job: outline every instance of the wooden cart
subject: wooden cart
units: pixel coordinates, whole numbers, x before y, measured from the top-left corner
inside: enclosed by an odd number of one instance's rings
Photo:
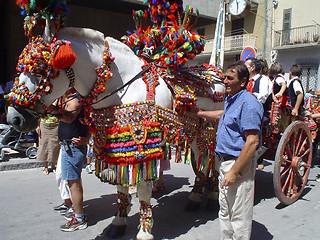
[[[275,193],[280,202],[286,205],[290,205],[298,199],[302,193],[307,182],[312,160],[314,134],[317,130],[313,129],[311,132],[309,128],[310,124],[308,124],[310,120],[299,117],[301,116],[295,117],[291,115],[291,111],[289,107],[282,107],[279,105],[273,105],[271,112],[271,121],[263,126],[263,146],[267,148],[263,158],[275,161],[274,165],[273,182]]]

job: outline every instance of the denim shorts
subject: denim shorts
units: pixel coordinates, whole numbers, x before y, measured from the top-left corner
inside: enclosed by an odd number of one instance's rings
[[[65,180],[73,180],[80,179],[81,175],[82,167],[86,159],[86,153],[87,149],[86,145],[83,145],[79,147],[77,147],[73,144],[70,142],[68,142],[69,149],[65,149],[67,148],[62,143],[61,146],[61,169],[62,179]]]

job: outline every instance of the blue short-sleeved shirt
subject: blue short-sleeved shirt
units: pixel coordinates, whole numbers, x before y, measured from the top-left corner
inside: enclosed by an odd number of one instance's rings
[[[246,140],[244,131],[249,130],[259,130],[260,146],[261,144],[261,130],[263,114],[263,105],[250,93],[246,89],[241,91],[233,96],[228,96],[225,101],[224,114],[220,118],[217,132],[216,145],[215,152],[220,156],[232,155],[233,156],[238,157],[244,145]]]

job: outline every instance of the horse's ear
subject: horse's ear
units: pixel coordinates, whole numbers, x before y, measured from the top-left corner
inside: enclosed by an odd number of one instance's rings
[[[46,24],[43,34],[43,36],[42,36],[45,42],[50,43],[51,43],[56,31],[55,28],[54,24],[50,20],[50,19],[49,15],[46,15]]]

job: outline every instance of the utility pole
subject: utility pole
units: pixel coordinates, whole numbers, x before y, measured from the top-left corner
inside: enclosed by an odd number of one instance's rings
[[[264,59],[266,59],[268,63],[269,66],[271,62],[271,53],[273,46],[273,33],[272,35],[273,29],[273,0],[265,0],[265,6],[264,13],[265,11],[264,22],[264,34],[263,51],[263,55]]]
[[[225,1],[221,0],[218,17],[217,20],[215,32],[214,42],[212,51],[209,63],[211,65],[213,65],[221,69],[223,69],[224,57],[224,45],[225,25],[225,14],[226,16],[225,7]]]

